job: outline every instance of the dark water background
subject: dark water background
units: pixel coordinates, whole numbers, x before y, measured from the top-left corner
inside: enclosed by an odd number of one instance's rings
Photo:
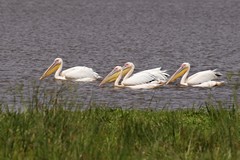
[[[240,70],[240,1],[236,0],[152,0],[42,0],[0,0],[0,95],[4,100],[11,101],[11,93],[5,91],[20,84],[24,84],[24,91],[31,87],[32,82],[40,83],[38,79],[55,58],[60,57],[64,60],[64,69],[75,66],[87,66],[92,68],[103,77],[116,65],[122,65],[129,60],[136,65],[136,72],[160,66],[171,74],[184,62],[189,62],[192,66],[190,74],[203,70],[216,68],[224,75],[221,79],[228,82],[226,86],[209,89],[193,88],[184,88],[173,85],[151,90],[113,89],[110,84],[102,88],[98,87],[99,82],[66,84],[66,97],[77,96],[79,101],[86,103],[92,102],[115,105],[122,107],[151,108],[161,108],[167,106],[171,108],[199,106],[211,97],[214,99],[231,103],[234,83],[239,83],[239,77],[233,76],[231,81],[228,81],[228,73],[233,72],[237,74]],[[56,83],[52,76],[41,82],[41,86],[48,89],[55,89],[61,86]],[[69,87],[76,90],[68,89]]]

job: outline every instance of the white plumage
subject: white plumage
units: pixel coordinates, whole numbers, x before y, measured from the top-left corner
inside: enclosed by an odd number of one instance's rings
[[[161,70],[161,68],[157,68],[146,70],[136,73],[132,75],[133,72],[135,68],[134,64],[130,62],[126,62],[128,63],[125,63],[123,69],[131,68],[124,78],[123,79],[122,84],[125,86],[130,86],[144,84],[150,83],[155,84],[153,83],[157,84],[159,83],[166,82],[167,81],[167,77],[169,76],[166,72],[166,70]]]
[[[192,75],[193,76],[188,77],[186,81],[186,83],[188,83],[190,85],[194,85],[203,83],[209,81],[216,79],[217,79],[220,74],[218,74],[220,73],[215,71],[217,70],[205,70],[207,71],[202,71]]]
[[[90,68],[83,66],[75,66],[77,67],[70,68],[66,70],[62,71],[61,76],[65,77],[66,80],[81,81],[91,81],[95,80],[99,78],[102,78],[95,72],[94,72],[92,68]]]
[[[151,83],[146,83],[131,85],[124,85],[123,83],[119,84],[120,81],[122,77],[123,68],[120,66],[116,66],[111,73],[111,74],[115,74],[115,73],[120,71],[120,73],[115,82],[114,81],[114,86],[117,87],[125,88],[138,89],[151,89],[162,86],[164,84],[162,83],[155,83],[149,82]]]
[[[78,66],[67,69],[61,72],[63,64],[63,60],[60,58],[56,58],[52,64],[44,73],[41,77],[40,80],[50,75],[55,72],[54,78],[57,79],[63,80],[80,81],[93,81],[98,79],[101,78],[96,72],[94,72],[92,68],[90,68],[83,66]]]
[[[208,70],[199,72],[187,78],[188,75],[190,70],[190,64],[188,63],[183,63],[179,69],[174,73],[168,81],[167,84],[173,80],[171,79],[175,79],[175,77],[179,77],[179,73],[182,78],[180,82],[181,85],[197,87],[209,87],[218,86],[224,84],[224,83],[222,80],[221,82],[213,81],[214,79],[218,79],[222,74],[215,69],[216,70]],[[183,73],[183,77],[182,75]]]
[[[134,70],[134,64],[130,62],[126,62],[124,66],[125,67],[117,66],[104,78],[100,84],[100,86],[108,82],[113,82],[111,81],[115,80],[114,86],[119,87],[125,87],[133,89],[148,89],[155,88],[161,86],[166,82],[168,74],[167,74],[165,70],[163,71],[162,72],[161,68],[156,68],[143,71],[137,73],[132,75],[132,74]],[[122,77],[123,75],[124,77],[122,81],[121,84],[119,84]]]

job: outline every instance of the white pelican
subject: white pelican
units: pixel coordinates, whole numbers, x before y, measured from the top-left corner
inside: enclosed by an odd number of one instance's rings
[[[133,72],[135,68],[134,64],[131,62],[126,62],[123,67],[123,71],[126,70],[128,70],[128,72],[121,83],[122,84],[125,86],[131,86],[136,85],[149,83],[153,83],[157,84],[162,83],[167,81],[167,77],[169,76],[166,72],[166,70],[161,70],[161,67],[157,68],[146,70],[136,73],[132,75]]]
[[[101,78],[97,73],[93,71],[93,69],[83,66],[78,66],[70,68],[61,72],[63,64],[63,60],[60,58],[56,58],[49,68],[46,70],[40,78],[40,80],[41,80],[55,72],[54,78],[56,79],[63,80],[80,81],[93,81],[98,79]]]
[[[223,85],[225,83],[222,81],[219,82],[215,81],[211,81],[223,75],[219,72],[216,72],[216,68],[215,70],[208,70],[199,72],[187,78],[188,75],[190,70],[190,64],[188,63],[183,63],[180,67],[170,78],[166,84],[167,84],[174,81],[178,78],[182,76],[182,78],[180,82],[180,84],[185,86],[202,87],[210,87]]]
[[[123,83],[119,84],[120,81],[122,77],[123,73],[123,68],[120,66],[116,66],[104,79],[101,83],[100,85],[104,84],[104,83],[108,82],[113,79],[114,76],[115,78],[117,74],[117,77],[114,83],[114,86],[117,87],[123,88],[140,89],[149,89],[158,87],[163,85],[165,83],[152,83],[152,82],[140,84],[134,85],[124,85]]]

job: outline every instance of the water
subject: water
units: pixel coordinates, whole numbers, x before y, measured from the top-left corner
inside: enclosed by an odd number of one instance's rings
[[[104,0],[95,1],[91,0],[20,0],[11,0],[5,1],[1,0],[0,5],[0,91],[1,96],[10,99],[11,95],[6,94],[6,90],[10,87],[14,87],[16,83],[21,84],[28,88],[33,81],[40,83],[38,79],[56,57],[61,57],[64,61],[64,69],[79,65],[91,67],[103,77],[117,65],[122,65],[129,60],[136,65],[136,72],[160,66],[171,74],[184,62],[190,62],[192,67],[190,74],[203,70],[216,68],[225,75],[221,79],[227,81],[227,72],[238,72],[240,68],[239,62],[240,58],[240,2],[236,0],[185,0],[181,1],[177,0]],[[180,87],[173,85],[151,90],[113,89],[111,85],[107,85],[103,88],[97,87],[100,82],[72,84],[78,91],[65,91],[70,95],[78,95],[80,101],[101,103],[130,108],[158,108],[169,107],[173,108],[198,106],[203,104],[211,95],[215,100],[231,101],[232,91],[231,82],[225,86],[211,89],[191,88]],[[41,83],[45,87],[58,86],[52,75]],[[238,81],[238,77],[233,77],[233,81]]]

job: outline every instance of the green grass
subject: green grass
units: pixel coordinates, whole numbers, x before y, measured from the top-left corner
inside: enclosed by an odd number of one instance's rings
[[[98,108],[81,111],[69,111],[58,107],[50,109],[45,108],[37,109],[28,109],[21,113],[11,112],[0,112],[0,157],[4,159],[101,159],[202,159],[215,159],[219,160],[236,159],[240,156],[240,115],[237,108],[229,110],[210,106],[206,106],[206,108],[198,110],[179,110],[171,111],[161,110],[157,111],[145,110],[129,110],[102,108]]]

